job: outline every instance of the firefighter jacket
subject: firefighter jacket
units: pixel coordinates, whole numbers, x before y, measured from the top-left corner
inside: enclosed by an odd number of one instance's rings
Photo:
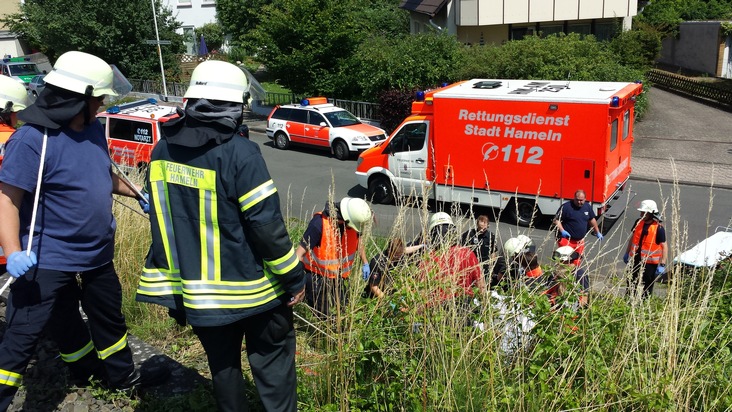
[[[636,225],[633,232],[631,248],[631,256],[634,256],[638,253],[640,253],[641,260],[648,264],[659,264],[663,253],[662,246],[656,243],[657,232],[660,225],[658,221],[654,220],[648,226],[647,232],[641,241],[642,234],[645,224],[643,220],[639,220]]]
[[[354,264],[355,258],[358,248],[358,232],[347,226],[341,231],[333,224],[332,220],[321,212],[314,214],[322,217],[322,234],[320,245],[315,247],[303,256],[303,261],[305,268],[312,273],[329,278],[335,278],[339,276],[343,278],[348,278]]]
[[[184,310],[187,321],[193,326],[222,326],[273,308],[304,288],[304,272],[294,250],[281,214],[278,194],[257,144],[245,139],[218,125],[203,125],[184,116],[166,124],[162,129],[162,138],[153,150],[146,183],[150,198],[150,214],[152,242],[137,291],[137,301],[161,304],[179,313]]]

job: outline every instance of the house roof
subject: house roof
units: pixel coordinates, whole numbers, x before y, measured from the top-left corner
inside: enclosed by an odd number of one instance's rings
[[[419,13],[428,15],[433,18],[448,2],[450,0],[401,0],[399,7],[400,8]]]

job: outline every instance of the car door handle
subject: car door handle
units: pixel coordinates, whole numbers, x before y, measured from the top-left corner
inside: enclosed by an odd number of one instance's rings
[[[423,164],[424,162],[424,160],[420,158],[416,159],[415,158],[415,163],[419,164]]]

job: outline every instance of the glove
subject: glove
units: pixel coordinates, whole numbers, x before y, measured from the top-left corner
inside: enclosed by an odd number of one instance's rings
[[[623,257],[623,260],[625,264],[628,264],[629,260],[629,253],[625,253]]]
[[[571,236],[569,232],[565,230],[561,230],[561,236],[564,238],[570,238]]]
[[[29,256],[25,251],[17,251],[9,255],[7,259],[6,269],[9,274],[15,278],[17,278],[23,275],[31,268],[37,264],[37,258],[35,253],[31,251]]]
[[[368,263],[365,263],[362,268],[363,280],[368,280],[368,279],[370,275],[370,267]]]
[[[149,198],[149,194],[144,192],[142,193],[143,197],[143,198],[138,199],[138,202],[144,213],[149,214],[150,207]]]
[[[597,232],[596,235],[597,239],[601,241],[605,238],[604,237],[601,232]]]
[[[660,275],[664,274],[666,270],[665,265],[661,264],[660,263],[657,267],[656,271],[656,275]]]

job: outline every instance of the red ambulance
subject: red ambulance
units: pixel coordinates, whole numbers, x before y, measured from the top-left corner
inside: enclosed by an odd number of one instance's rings
[[[106,111],[98,114],[97,117],[105,127],[105,132],[112,160],[121,167],[143,169],[149,162],[152,149],[160,138],[160,125],[165,122],[178,117],[175,106],[165,106],[158,104],[155,99],[147,99],[111,107]]]
[[[389,203],[397,196],[426,197],[441,202],[452,202],[494,207],[504,210],[520,225],[527,226],[539,215],[553,215],[564,200],[572,199],[576,190],[583,189],[599,215],[606,213],[606,219],[616,219],[627,206],[629,191],[623,190],[632,170],[630,165],[635,101],[642,91],[640,83],[472,79],[427,92],[412,103],[412,112],[385,142],[362,153],[358,161],[356,174],[359,184],[367,189],[374,203]],[[609,210],[611,203],[618,206]]]

